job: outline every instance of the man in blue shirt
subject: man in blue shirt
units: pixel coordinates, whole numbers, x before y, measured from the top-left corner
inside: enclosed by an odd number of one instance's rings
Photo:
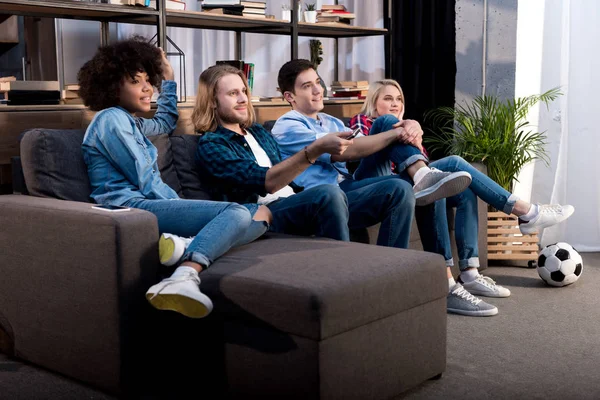
[[[216,199],[244,203],[259,203],[267,206],[273,215],[271,231],[303,235],[314,235],[345,241],[349,240],[347,199],[344,193],[337,185],[317,184],[306,190],[291,182],[312,164],[311,157],[326,154],[341,155],[352,142],[342,139],[348,134],[329,135],[313,142],[309,149],[303,149],[282,161],[279,147],[273,138],[261,125],[254,123],[254,111],[249,99],[249,89],[243,73],[237,69],[226,65],[216,65],[205,70],[200,77],[196,103],[192,116],[192,121],[197,132],[204,133],[199,142],[196,156],[197,164],[208,181],[208,185],[214,189],[213,195]]]

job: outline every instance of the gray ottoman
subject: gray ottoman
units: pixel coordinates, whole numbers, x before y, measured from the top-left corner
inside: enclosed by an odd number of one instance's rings
[[[201,274],[203,291],[213,299],[216,311],[224,321],[226,382],[229,396],[242,398],[271,396],[280,398],[323,399],[386,399],[444,372],[446,359],[446,305],[447,283],[443,257],[429,253],[311,238],[290,240],[284,235],[271,235],[265,239],[232,251],[221,258],[207,271]]]

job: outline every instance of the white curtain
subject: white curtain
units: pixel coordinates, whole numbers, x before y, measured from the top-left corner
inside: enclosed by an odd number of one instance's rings
[[[218,60],[235,59],[235,32],[180,28],[167,28],[167,35],[186,53],[186,83],[188,95],[195,95],[198,77],[202,71],[212,65]],[[263,96],[277,96],[277,74],[280,67],[291,58],[291,41],[289,36],[246,33],[242,34],[242,60],[255,63],[255,76],[253,94]],[[384,48],[384,36],[365,37],[340,39],[338,43],[339,80],[375,80],[383,78],[385,73]],[[348,10],[356,14],[355,25],[377,28],[383,28],[383,1],[373,1],[347,0],[338,2],[345,5]],[[322,38],[299,37],[299,57],[310,59],[309,39],[320,39],[323,45],[323,61],[319,68],[319,73],[328,86],[334,79],[334,39]],[[156,33],[155,27],[129,24],[118,24],[118,38],[125,38],[135,33],[150,37]],[[267,14],[271,14],[280,20],[282,5],[292,3],[288,0],[268,0],[267,5]],[[195,0],[186,0],[187,10],[197,10],[199,1]],[[177,57],[169,57],[176,73],[176,81],[181,82],[178,72]],[[316,4],[334,4],[334,1],[320,0]],[[169,45],[166,51],[175,51]]]
[[[598,112],[597,95],[600,91],[600,81],[596,76],[600,66],[600,56],[597,50],[597,44],[600,39],[600,4],[595,0],[536,0],[519,3],[517,73],[516,96],[539,93],[555,86],[561,86],[563,94],[547,111],[544,106],[533,112],[529,120],[538,123],[538,129],[547,133],[549,141],[547,149],[551,159],[549,168],[539,161],[525,169],[521,175],[516,194],[529,195],[532,201],[546,203],[572,204],[576,210],[574,215],[564,223],[545,229],[542,239],[542,245],[564,240],[581,251],[600,251],[600,156],[600,136],[597,131]]]

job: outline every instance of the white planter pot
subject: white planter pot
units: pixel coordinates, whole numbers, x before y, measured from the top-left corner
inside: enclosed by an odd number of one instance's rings
[[[305,22],[311,23],[315,23],[317,18],[317,11],[306,11],[305,10],[304,15]]]
[[[282,14],[281,18],[282,20],[290,22],[291,20],[291,10],[282,10]]]

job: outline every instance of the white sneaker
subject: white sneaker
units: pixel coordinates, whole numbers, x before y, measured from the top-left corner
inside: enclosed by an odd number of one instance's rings
[[[193,238],[184,238],[173,234],[163,233],[159,240],[159,255],[161,264],[167,266],[174,266],[182,257]]]
[[[540,231],[542,229],[559,223],[570,217],[574,211],[574,207],[570,205],[539,205],[538,215],[533,219],[527,222],[525,222],[519,219],[519,227],[522,234],[529,234]]]
[[[420,181],[413,186],[414,193],[417,206],[423,206],[434,202],[443,198],[451,197],[460,193],[466,189],[471,183],[472,177],[467,171],[449,172],[444,172],[432,167],[431,171],[424,175]]]
[[[492,297],[500,298],[509,297],[511,294],[510,290],[504,287],[497,285],[494,280],[488,277],[482,275],[478,275],[476,279],[472,281],[467,283],[463,282],[462,286],[472,294],[481,296]]]
[[[178,312],[190,318],[202,318],[208,315],[212,311],[213,307],[212,301],[205,295],[200,290],[199,286],[201,281],[196,271],[190,268],[192,271],[179,272],[151,287],[146,293],[146,299],[156,308],[160,310],[170,310]]]
[[[498,314],[498,310],[497,307],[485,302],[469,293],[461,284],[457,283],[451,289],[447,296],[447,312],[470,316],[492,316]]]

